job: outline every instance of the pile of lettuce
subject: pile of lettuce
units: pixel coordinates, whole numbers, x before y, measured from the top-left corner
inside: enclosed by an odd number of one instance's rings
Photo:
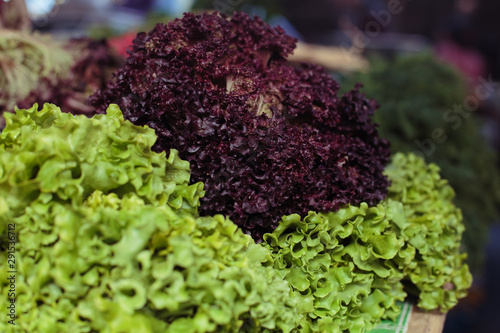
[[[171,150],[169,154],[152,152],[151,148],[156,139],[153,129],[135,126],[125,120],[116,105],[109,106],[106,114],[90,118],[63,113],[53,105],[47,104],[41,109],[17,110],[16,114],[5,114],[7,126],[0,136],[0,283],[1,289],[0,306],[6,309],[10,302],[6,265],[14,265],[16,270],[15,299],[17,318],[14,326],[3,319],[0,324],[1,332],[181,332],[257,332],[276,331],[291,332],[300,316],[295,313],[296,305],[287,283],[272,268],[261,265],[270,254],[222,215],[199,217],[197,210],[203,191],[203,183],[189,184],[189,163],[178,158],[176,150]],[[10,225],[15,225],[15,232],[9,233]],[[10,255],[15,247],[14,260]]]
[[[118,104],[127,119],[138,125],[149,125],[159,137],[154,149],[158,151],[178,150],[180,157],[190,162],[193,182],[204,182],[206,194],[199,209],[202,214],[225,213],[241,228],[259,242],[264,234],[274,230],[282,216],[297,213],[304,217],[310,211],[334,211],[346,204],[377,203],[385,198],[389,182],[382,172],[390,154],[388,142],[379,138],[371,117],[375,110],[374,102],[368,101],[355,89],[340,97],[338,83],[321,67],[309,64],[293,66],[285,58],[294,51],[296,41],[280,28],[272,28],[257,17],[236,13],[229,18],[220,13],[198,14],[186,13],[183,18],[157,25],[151,32],[138,34],[125,65],[116,72],[112,81],[88,100],[101,114],[111,102]]]
[[[204,192],[202,183],[190,184],[189,162],[179,159],[177,151],[155,153],[151,149],[157,138],[152,128],[136,126],[125,120],[117,105],[111,105],[104,114],[90,118],[63,113],[54,105],[46,104],[40,111],[37,106],[5,115],[7,126],[0,136],[0,281],[1,290],[0,307],[6,308],[10,301],[7,275],[12,237],[8,225],[15,223],[16,327],[3,320],[0,324],[1,332],[181,332],[366,332],[383,318],[395,318],[401,310],[395,301],[403,301],[408,293],[416,294],[421,308],[446,312],[465,294],[471,283],[471,276],[459,247],[463,228],[460,211],[452,204],[453,190],[439,175],[437,165],[427,165],[416,155],[396,154],[385,171],[392,183],[388,198],[373,207],[365,203],[344,206],[335,213],[310,212],[303,219],[297,214],[283,216],[274,232],[264,235],[264,243],[257,244],[224,215],[200,216],[198,210]]]
[[[380,139],[371,118],[376,106],[356,89],[339,96],[339,85],[322,69],[312,65],[291,66],[286,60],[296,43],[279,28],[271,28],[259,19],[235,12],[231,18],[217,13],[185,16],[166,25],[160,23],[152,32],[139,34],[125,66],[116,73],[115,80],[89,100],[99,113],[91,118],[65,113],[51,103],[5,114],[6,126],[0,135],[0,307],[6,309],[11,301],[7,266],[16,269],[16,325],[0,321],[1,332],[294,332],[367,332],[383,318],[394,319],[400,312],[398,302],[414,294],[421,309],[447,311],[465,296],[472,279],[460,242],[464,231],[461,210],[454,205],[454,191],[435,166],[414,154],[396,153],[389,162],[389,142]],[[99,70],[107,66],[106,44],[86,44],[86,40],[74,43],[97,52],[82,53],[82,61],[73,66],[71,72],[86,78],[80,88],[103,85]],[[17,70],[24,74],[24,66],[38,66],[34,59],[19,57],[26,60]],[[44,98],[32,92],[21,103]],[[44,82],[55,87],[66,79],[58,79]],[[69,96],[63,88],[58,95]]]
[[[478,113],[479,109],[465,103],[474,103],[475,97],[481,98],[488,95],[492,88],[480,81],[473,91],[467,92],[464,78],[452,67],[443,63],[430,53],[424,53],[408,56],[400,56],[390,62],[377,58],[373,59],[369,70],[365,73],[358,73],[344,78],[343,87],[353,86],[357,82],[362,82],[367,97],[376,99],[380,106],[373,119],[379,124],[380,135],[390,141],[393,151],[402,152],[416,152],[425,157],[426,161],[437,164],[441,169],[442,174],[450,183],[456,193],[455,203],[462,209],[466,230],[463,241],[472,269],[477,272],[481,270],[487,241],[489,225],[497,219],[500,202],[500,173],[498,167],[498,156],[481,135]]]

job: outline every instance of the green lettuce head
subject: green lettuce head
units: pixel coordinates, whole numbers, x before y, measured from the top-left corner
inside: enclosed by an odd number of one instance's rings
[[[0,136],[0,236],[3,243],[7,237],[8,224],[15,224],[16,241],[16,326],[1,321],[0,331],[5,332],[219,332],[289,332],[296,327],[300,314],[295,311],[297,300],[291,295],[289,285],[270,267],[264,267],[261,263],[270,260],[269,252],[240,231],[232,222],[222,216],[198,217],[197,209],[204,188],[201,183],[189,185],[189,164],[179,159],[174,149],[168,156],[150,151],[156,139],[153,129],[135,126],[124,120],[117,106],[111,104],[106,114],[89,118],[62,113],[55,105],[46,104],[42,109],[17,110],[16,114],[5,114],[7,126]],[[9,301],[7,283],[7,249],[2,246],[0,260],[0,307],[6,308]]]
[[[221,215],[201,218],[182,210],[177,211],[169,205],[155,206],[146,203],[136,193],[129,193],[120,198],[114,193],[106,195],[96,190],[79,206],[54,201],[46,202],[36,200],[26,209],[26,213],[14,220],[18,234],[17,253],[17,326],[24,332],[176,332],[251,332],[292,331],[298,318],[294,311],[295,304],[288,285],[272,268],[262,266],[261,262],[269,255],[267,251],[241,232],[231,221]],[[0,325],[0,331],[14,332],[13,327],[4,321]],[[3,288],[1,306],[8,306],[7,288]],[[6,263],[2,255],[1,267]]]
[[[416,251],[415,260],[409,265],[404,268],[405,282],[409,286],[408,290],[419,297],[418,306],[428,310],[439,309],[444,312],[456,305],[459,299],[465,297],[468,289],[472,282],[472,277],[468,266],[465,262],[467,254],[461,252],[461,241],[464,228],[461,211],[453,204],[454,192],[447,180],[441,178],[439,174],[440,168],[434,164],[427,165],[423,159],[413,154],[405,154],[399,153],[394,155],[391,162],[386,169],[386,173],[393,183],[389,189],[389,198],[402,202],[408,223],[404,236],[406,243]]]
[[[418,307],[427,310],[438,309],[445,313],[465,296],[472,281],[468,266],[464,263],[467,256],[460,249],[461,236],[464,230],[461,212],[452,202],[454,193],[448,182],[440,177],[438,167],[433,164],[428,165],[416,155],[399,153],[393,156],[391,164],[386,168],[386,173],[392,183],[388,198],[375,207],[369,207],[365,202],[358,206],[347,206],[334,213],[322,213],[310,212],[305,218],[295,215],[284,216],[276,230],[264,236],[264,246],[271,251],[273,259],[269,262],[290,284],[294,293],[300,300],[300,313],[306,314],[300,323],[301,332],[367,332],[383,318],[394,319],[401,311],[396,301],[404,300],[408,292],[418,296]]]

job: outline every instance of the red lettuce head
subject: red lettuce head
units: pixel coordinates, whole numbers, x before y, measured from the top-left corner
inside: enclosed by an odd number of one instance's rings
[[[157,25],[151,32],[138,34],[126,64],[116,73],[113,81],[89,99],[101,114],[109,103],[118,103],[127,119],[138,125],[147,125],[156,130],[158,137],[155,147],[158,152],[175,148],[180,151],[180,156],[191,163],[192,182],[204,181],[206,193],[199,210],[203,214],[224,213],[257,240],[275,228],[283,215],[295,213],[305,215],[309,211],[335,211],[345,204],[377,203],[386,196],[388,181],[382,172],[390,154],[388,142],[379,138],[376,127],[371,118],[376,107],[375,103],[364,98],[356,89],[340,97],[338,83],[322,68],[309,64],[294,65],[286,60],[295,47],[296,40],[285,34],[281,28],[273,28],[258,18],[235,12],[231,18],[219,13],[196,15],[188,12],[183,18]]]

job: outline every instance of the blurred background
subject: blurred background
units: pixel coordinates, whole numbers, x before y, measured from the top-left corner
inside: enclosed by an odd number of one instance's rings
[[[380,107],[375,117],[380,126],[381,135],[391,141],[393,151],[412,151],[439,165],[444,178],[449,179],[456,192],[456,204],[462,209],[466,228],[463,245],[469,256],[469,263],[474,275],[474,283],[468,297],[447,315],[444,333],[495,332],[500,326],[500,239],[499,209],[500,205],[500,179],[498,153],[500,149],[500,28],[500,2],[481,0],[310,0],[97,0],[0,0],[0,28],[35,31],[48,34],[64,42],[72,38],[90,37],[102,43],[85,45],[89,51],[79,62],[87,64],[85,70],[78,72],[79,66],[73,66],[74,75],[85,81],[85,86],[71,87],[72,91],[57,96],[84,113],[88,110],[83,100],[109,78],[112,71],[127,57],[127,48],[139,31],[149,31],[157,22],[167,22],[187,11],[218,10],[229,15],[234,11],[243,11],[259,16],[272,25],[278,25],[299,40],[299,47],[293,56],[293,61],[311,61],[326,67],[340,83],[342,91],[349,91],[360,81],[367,97],[376,99]],[[97,73],[102,76],[102,80],[89,82],[88,77]],[[90,63],[97,64],[88,71]]]

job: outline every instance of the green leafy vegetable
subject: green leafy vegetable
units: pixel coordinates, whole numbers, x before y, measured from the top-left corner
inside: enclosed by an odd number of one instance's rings
[[[388,198],[372,208],[363,202],[359,207],[348,205],[334,213],[311,213],[302,219],[296,214],[283,217],[275,231],[264,236],[264,245],[272,252],[273,260],[269,262],[290,284],[295,295],[300,299],[300,312],[307,314],[300,322],[300,330],[306,332],[344,332],[366,332],[383,318],[393,319],[401,312],[395,301],[405,299],[407,291],[418,296],[418,306],[427,310],[438,309],[445,313],[465,296],[472,281],[468,266],[464,262],[467,256],[460,251],[461,236],[464,230],[461,212],[452,202],[454,193],[448,182],[440,177],[438,168],[435,164],[426,165],[423,159],[411,154],[398,153],[394,155],[385,172],[392,183]]]
[[[271,234],[265,234],[265,245],[273,253],[273,267],[281,272],[285,279],[290,282],[296,296],[300,298],[301,311],[309,314],[300,322],[300,332],[364,332],[370,330],[383,317],[394,319],[400,312],[395,300],[404,300],[406,295],[401,282],[404,267],[410,263],[414,255],[414,250],[405,244],[404,233],[407,224],[401,203],[389,200],[370,208],[365,202],[359,206],[347,206],[334,213],[317,213],[311,212],[303,220],[296,214],[283,217],[277,229]]]
[[[439,174],[440,168],[434,164],[426,165],[423,159],[413,154],[406,154],[399,153],[394,156],[391,163],[386,169],[386,173],[392,182],[388,197],[403,203],[408,225],[404,233],[405,241],[416,250],[416,256],[412,263],[404,268],[405,280],[413,285],[408,290],[419,296],[418,307],[429,310],[438,309],[445,312],[458,303],[459,298],[465,297],[472,280],[468,265],[464,263],[467,255],[461,252],[461,240],[464,229],[461,211],[453,204],[454,192],[447,180],[441,178]]]
[[[43,195],[51,195],[47,200],[57,200],[79,206],[94,190],[100,190],[107,194],[111,192],[121,195],[131,192],[136,193],[149,204],[162,205],[168,202],[174,206],[189,205],[198,206],[203,186],[200,182],[191,187],[186,186],[190,176],[188,162],[179,160],[176,151],[172,150],[167,160],[165,153],[160,154],[150,151],[156,139],[154,131],[146,127],[138,127],[124,120],[120,110],[116,105],[110,105],[106,114],[89,118],[62,113],[60,109],[50,104],[46,104],[39,112],[37,104],[30,109],[17,111],[17,115],[5,113],[6,127],[0,135],[0,206],[6,207],[7,213],[0,216],[0,233],[9,220],[20,215],[32,201]],[[183,191],[193,191],[198,194],[189,202],[181,202],[178,198]]]
[[[56,106],[47,104],[41,109],[17,110],[16,114],[6,114],[7,126],[0,136],[0,178],[1,240],[5,244],[7,223],[16,223],[16,309],[18,316],[15,327],[2,320],[0,327],[2,332],[193,332],[252,332],[291,331],[302,316],[296,311],[296,299],[291,295],[289,285],[272,268],[263,266],[262,262],[269,260],[270,254],[224,216],[198,217],[197,210],[204,189],[201,183],[189,185],[189,163],[178,158],[175,149],[168,156],[150,151],[156,139],[153,129],[135,126],[124,120],[117,105],[110,106],[106,114],[89,118],[62,113]],[[7,249],[2,246],[0,260],[1,295],[0,306],[6,308],[9,302],[6,273]]]
[[[18,279],[16,287],[19,293],[17,301],[18,319],[16,325],[26,332],[187,332],[257,332],[278,329],[287,333],[296,326],[296,315],[288,284],[270,267],[263,267],[261,263],[269,254],[222,215],[198,218],[182,210],[176,212],[172,207],[148,205],[133,192],[120,198],[114,193],[106,195],[96,190],[80,207],[55,201],[43,202],[40,198],[32,202],[25,214],[13,220],[18,228]],[[0,325],[3,333],[12,327],[4,321]],[[2,295],[1,306],[7,306],[8,295]],[[183,199],[187,201],[194,199],[192,195]]]

